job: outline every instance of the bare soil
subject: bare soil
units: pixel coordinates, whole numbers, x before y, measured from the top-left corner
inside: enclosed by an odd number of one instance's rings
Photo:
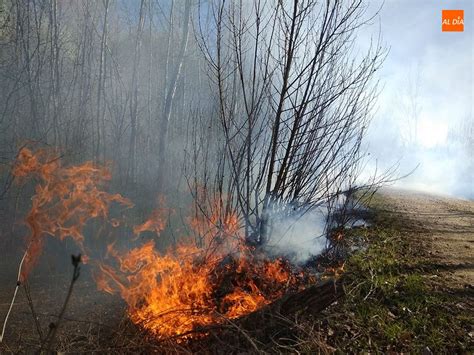
[[[88,265],[82,265],[81,275],[75,285],[56,339],[55,347],[63,351],[74,352],[78,349],[87,349],[101,344],[100,339],[105,339],[116,331],[126,313],[125,306],[119,297],[111,295],[98,291]],[[48,332],[50,323],[57,321],[57,317],[65,299],[72,275],[72,267],[70,262],[65,261],[62,268],[57,268],[47,255],[42,255],[42,259],[28,279],[28,284],[34,311],[38,321],[39,328],[44,338]],[[8,352],[17,353],[32,353],[37,351],[41,341],[25,289],[22,285],[19,289],[6,329],[4,340],[0,345],[0,353]],[[1,326],[10,304],[16,283],[18,261],[22,255],[9,255],[0,261],[0,316]]]

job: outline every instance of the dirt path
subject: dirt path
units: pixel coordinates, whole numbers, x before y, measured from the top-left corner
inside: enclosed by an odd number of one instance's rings
[[[389,211],[402,214],[407,222],[403,227],[409,235],[419,238],[432,263],[432,267],[436,268],[439,275],[449,288],[474,290],[474,201],[470,201],[407,191],[387,189],[381,192],[387,202]]]

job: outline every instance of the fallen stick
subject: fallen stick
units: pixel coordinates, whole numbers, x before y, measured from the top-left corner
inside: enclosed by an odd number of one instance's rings
[[[268,329],[280,329],[293,324],[295,315],[304,314],[309,314],[316,315],[332,304],[344,295],[343,282],[341,277],[336,279],[329,279],[300,291],[289,293],[269,304],[245,316],[235,319],[229,319],[218,312],[217,315],[224,319],[222,323],[214,324],[198,327],[186,332],[172,336],[155,340],[156,344],[163,343],[170,341],[173,342],[185,340],[192,338],[203,340],[198,335],[215,333],[218,337],[223,336],[226,341],[230,341],[226,337],[225,332],[238,330],[238,334],[244,337],[251,345],[253,349],[257,353],[265,350],[259,350],[260,338],[261,335],[267,333]]]
[[[279,299],[256,311],[238,320],[238,323],[244,327],[253,326],[260,323],[267,322],[272,319],[274,320],[283,319],[299,313],[316,315],[336,301],[338,298],[342,297],[344,293],[341,279],[330,279],[309,287],[301,291],[287,294]]]
[[[330,279],[306,288],[298,292],[289,293],[269,304],[247,315],[237,319],[230,320],[220,314],[218,315],[227,320],[222,324],[214,324],[195,328],[187,332],[160,340],[157,342],[173,341],[181,338],[185,338],[192,334],[205,334],[211,331],[222,331],[226,322],[231,324],[233,328],[238,327],[241,333],[250,330],[263,330],[269,326],[279,324],[287,324],[295,314],[302,313],[316,315],[328,307],[338,299],[344,295],[343,282],[341,278],[337,279]],[[246,338],[250,335],[244,334]]]

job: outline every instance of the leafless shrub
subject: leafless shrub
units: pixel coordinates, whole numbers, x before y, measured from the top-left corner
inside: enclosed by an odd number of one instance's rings
[[[354,41],[358,29],[371,21],[365,18],[365,9],[361,1],[338,1],[322,3],[313,0],[287,2],[214,2],[205,7],[208,11],[207,22],[202,18],[197,19],[201,48],[209,64],[209,76],[214,85],[216,105],[213,109],[213,115],[206,126],[219,128],[217,133],[203,132],[191,147],[194,151],[194,180],[206,187],[204,196],[195,196],[201,210],[210,209],[209,196],[226,196],[225,202],[219,208],[237,210],[245,226],[247,241],[262,245],[272,236],[272,221],[289,216],[300,216],[313,209],[324,206],[331,209],[341,196],[354,190],[359,166],[365,157],[361,152],[361,145],[370,117],[371,109],[377,96],[377,84],[373,79],[386,54],[379,40],[372,43],[365,55],[354,57]],[[203,5],[198,13],[206,11]]]

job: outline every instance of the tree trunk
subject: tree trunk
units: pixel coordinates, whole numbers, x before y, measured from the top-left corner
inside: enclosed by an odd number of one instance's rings
[[[98,90],[97,95],[97,105],[96,122],[97,138],[95,150],[95,158],[100,161],[101,136],[102,127],[102,123],[105,112],[105,108],[103,108],[102,99],[103,94],[104,90],[105,76],[105,55],[107,32],[108,13],[109,7],[109,0],[105,0],[105,9],[104,18],[103,29],[101,37],[100,58],[99,67]]]
[[[191,4],[191,0],[186,0],[185,4],[183,29],[177,61],[167,89],[165,102],[160,126],[158,158],[158,170],[157,187],[159,192],[163,192],[163,180],[166,171],[167,139],[171,114],[176,92],[178,82],[180,78],[183,64],[188,42],[189,34],[189,27]]]
[[[137,119],[138,109],[138,96],[139,68],[142,33],[144,25],[145,9],[145,1],[141,0],[140,5],[139,21],[136,35],[134,59],[133,68],[131,88],[130,113],[131,131],[129,151],[129,169],[128,181],[131,183],[136,183],[136,151],[137,145],[138,123]]]

